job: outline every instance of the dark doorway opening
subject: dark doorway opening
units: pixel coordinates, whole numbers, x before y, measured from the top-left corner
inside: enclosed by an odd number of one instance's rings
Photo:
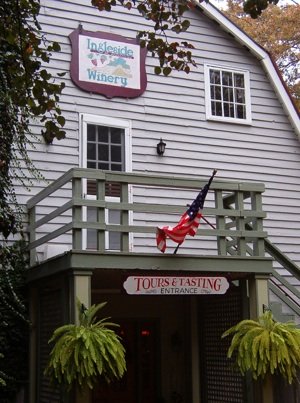
[[[129,319],[114,320],[121,325],[118,331],[126,351],[127,372],[121,380],[107,384],[101,380],[93,392],[92,403],[159,403],[159,379],[160,375],[159,354],[159,340],[160,334],[158,321],[155,320]]]

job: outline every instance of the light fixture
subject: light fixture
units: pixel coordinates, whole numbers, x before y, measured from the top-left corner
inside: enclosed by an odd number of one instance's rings
[[[162,156],[164,154],[166,146],[166,143],[163,142],[162,137],[157,145],[157,154]]]

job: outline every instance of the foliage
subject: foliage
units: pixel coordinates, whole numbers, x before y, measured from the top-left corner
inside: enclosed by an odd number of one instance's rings
[[[55,384],[62,385],[69,389],[73,386],[78,386],[82,388],[87,385],[91,390],[98,381],[99,376],[103,376],[107,382],[115,378],[120,379],[126,370],[125,355],[125,351],[119,337],[110,327],[119,326],[106,320],[110,318],[97,319],[96,316],[98,312],[106,303],[94,305],[87,309],[78,300],[79,324],[70,324],[60,327],[54,331],[49,343],[56,342],[50,354],[50,358],[45,373]]]
[[[138,31],[137,37],[140,38],[140,43],[141,47],[146,47],[152,54],[157,56],[159,60],[159,66],[155,66],[155,73],[158,74],[162,73],[167,76],[174,70],[183,71],[189,74],[191,65],[196,66],[196,64],[192,57],[192,53],[193,45],[185,41],[169,41],[168,36],[168,32],[179,34],[186,31],[190,25],[190,21],[183,18],[183,14],[190,8],[193,7],[193,3],[183,0],[145,0],[137,2],[134,0],[91,0],[92,4],[101,11],[105,10],[110,11],[112,7],[120,4],[130,11],[134,6],[143,18],[150,22],[151,25],[149,30],[144,30]]]
[[[140,38],[141,47],[146,47],[149,52],[158,57],[159,65],[155,67],[155,73],[167,76],[174,70],[190,73],[191,66],[196,66],[192,53],[193,45],[186,41],[169,41],[170,32],[178,34],[187,31],[190,25],[190,21],[183,18],[186,11],[195,8],[195,2],[191,0],[142,0],[137,2],[136,0],[91,0],[92,4],[101,11],[111,11],[113,6],[120,5],[129,10],[135,7],[142,17],[150,22],[149,30],[144,30],[138,31],[137,37]],[[245,0],[244,5],[244,11],[253,18],[257,18],[269,4],[277,4],[278,0]],[[208,2],[208,0],[199,0],[200,3],[204,1]]]
[[[246,14],[249,14],[252,19],[255,19],[262,15],[262,12],[268,8],[268,6],[274,4],[275,6],[278,2],[278,0],[245,0],[243,4],[243,9]]]
[[[22,241],[11,245],[5,241],[10,236],[22,231],[22,210],[17,202],[13,181],[17,179],[24,185],[29,184],[27,177],[41,178],[29,158],[27,148],[31,144],[30,127],[34,119],[40,121],[44,126],[42,133],[49,142],[55,137],[60,138],[64,136],[63,126],[65,121],[58,105],[59,97],[65,84],[56,84],[51,74],[42,66],[49,62],[52,52],[60,50],[58,43],[48,43],[41,33],[41,28],[37,20],[40,9],[39,0],[1,0],[0,5],[0,117],[0,272],[0,352],[5,357],[0,360],[1,388],[1,403],[11,402],[23,383],[27,381],[27,352],[28,324],[26,308],[24,301],[25,295],[24,289],[26,264],[24,256],[24,245]]]
[[[2,94],[1,101],[7,99],[7,104],[1,106],[5,117],[17,112],[19,116],[19,123],[15,129],[10,125],[8,120],[4,118],[4,124],[9,125],[9,129],[24,134],[29,131],[29,118],[38,117],[44,124],[43,134],[47,137],[52,137],[62,138],[65,133],[61,128],[64,124],[64,120],[61,115],[61,111],[57,103],[64,85],[55,83],[53,77],[42,65],[49,62],[52,52],[61,50],[58,42],[48,43],[41,32],[41,27],[37,19],[40,9],[40,2],[36,0],[2,0],[0,5],[1,25],[0,47],[2,56],[0,65]],[[19,139],[19,149],[24,144]],[[15,135],[14,141],[18,141]]]
[[[243,375],[250,370],[255,380],[259,377],[263,378],[268,374],[281,374],[290,384],[297,379],[297,371],[300,366],[300,330],[293,322],[281,323],[274,320],[271,311],[266,311],[257,321],[253,320],[243,320],[225,332],[221,337],[233,336],[231,342],[228,352],[228,358],[231,358],[236,352],[236,362],[240,371]]]
[[[300,32],[299,28],[300,14],[300,4],[286,5],[280,7],[272,5],[260,16],[256,19],[252,19],[244,13],[242,0],[228,0],[227,5],[228,6],[224,12],[228,17],[270,53],[277,65],[299,109],[300,109],[300,77],[299,73],[300,63]]]
[[[41,32],[41,28],[37,19],[40,9],[39,0],[2,0],[0,4],[0,51],[1,55],[0,62],[0,175],[0,233],[6,238],[20,230],[21,224],[20,209],[13,210],[10,204],[17,205],[12,177],[19,179],[22,184],[27,183],[27,174],[24,168],[28,169],[33,176],[39,178],[39,174],[34,168],[28,156],[27,147],[31,142],[29,137],[30,131],[30,125],[34,119],[38,119],[43,125],[42,133],[48,141],[52,141],[54,137],[63,138],[66,133],[61,129],[65,122],[58,104],[60,95],[65,83],[56,84],[51,74],[41,65],[49,62],[52,52],[60,49],[58,43],[47,43]],[[24,165],[20,166],[20,160]]]
[[[27,318],[27,308],[25,304],[25,294],[24,283],[26,262],[24,256],[25,244],[21,241],[11,246],[0,245],[0,250],[0,352],[0,379],[5,382],[0,382],[0,387],[1,403],[7,403],[11,402],[20,388],[27,383],[28,372],[27,363],[27,352],[29,324]]]

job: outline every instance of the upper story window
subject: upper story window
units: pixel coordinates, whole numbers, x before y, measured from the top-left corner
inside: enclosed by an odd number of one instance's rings
[[[125,128],[104,126],[95,124],[87,123],[87,167],[91,168],[116,171],[125,171],[125,135],[124,137]]]
[[[130,121],[121,119],[108,117],[91,115],[87,114],[81,114],[81,129],[80,158],[81,160],[80,165],[83,167],[105,170],[120,171],[131,171],[131,126]]]
[[[249,72],[233,70],[212,66],[205,66],[205,78],[206,100],[206,114],[208,119],[215,120],[249,124],[251,123],[251,109],[249,76]]]

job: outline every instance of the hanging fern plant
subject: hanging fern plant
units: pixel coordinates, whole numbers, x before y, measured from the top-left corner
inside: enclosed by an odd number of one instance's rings
[[[233,336],[227,355],[230,359],[235,353],[237,366],[243,375],[248,371],[251,371],[253,378],[256,379],[260,378],[264,379],[266,375],[281,374],[291,385],[297,378],[297,372],[300,367],[300,331],[294,322],[281,323],[274,320],[271,311],[266,311],[257,321],[253,320],[244,320],[227,330],[221,337]]]
[[[86,308],[78,300],[79,320],[79,324],[70,324],[62,326],[55,330],[48,343],[56,342],[50,354],[49,362],[44,374],[49,376],[52,382],[57,385],[65,386],[69,390],[74,386],[85,388],[87,385],[91,390],[99,380],[100,375],[108,382],[114,379],[120,379],[123,375],[126,369],[125,356],[125,351],[119,336],[110,328],[119,325],[107,321],[108,317],[97,321],[96,315],[106,302]]]

